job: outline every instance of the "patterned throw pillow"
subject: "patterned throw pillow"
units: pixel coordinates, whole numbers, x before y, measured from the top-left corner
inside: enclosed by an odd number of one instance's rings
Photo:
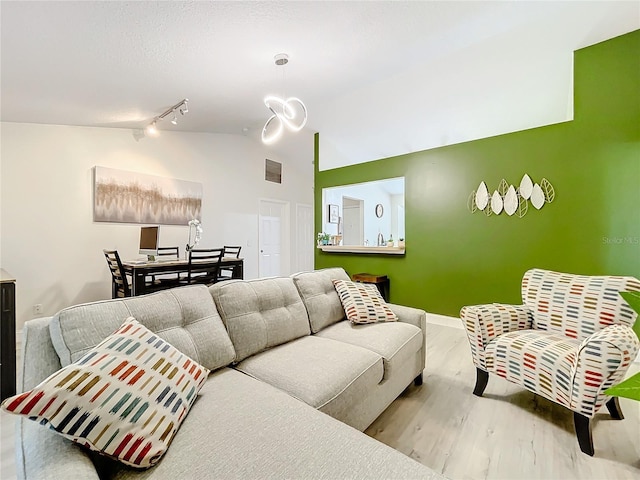
[[[333,280],[334,285],[344,309],[347,319],[353,323],[360,324],[394,321],[398,320],[397,316],[390,309],[380,294],[376,286],[372,284],[361,283],[344,280]]]
[[[33,389],[5,400],[1,406],[6,411],[24,416],[50,428],[64,437],[133,467],[144,468],[154,465],[164,454],[206,380],[209,371],[186,356],[130,316],[115,333],[108,337],[78,361],[56,372]]]

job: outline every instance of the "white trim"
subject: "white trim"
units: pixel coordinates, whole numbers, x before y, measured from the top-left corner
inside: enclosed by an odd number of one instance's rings
[[[453,317],[437,314],[431,313],[427,313],[427,317],[426,319],[427,323],[455,328],[459,329],[463,329],[462,322],[459,317]]]

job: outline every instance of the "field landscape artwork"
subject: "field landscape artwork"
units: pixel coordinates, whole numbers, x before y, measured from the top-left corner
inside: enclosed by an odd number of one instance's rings
[[[202,194],[202,183],[193,182],[131,172],[103,167],[95,166],[94,171],[94,221],[99,222],[134,223],[176,225],[185,225],[192,219],[201,219]]]

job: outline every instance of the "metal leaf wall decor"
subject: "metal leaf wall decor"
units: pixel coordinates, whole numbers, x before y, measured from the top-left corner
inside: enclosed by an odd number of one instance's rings
[[[555,190],[552,184],[546,178],[542,178],[539,183],[534,182],[528,174],[524,174],[517,187],[508,183],[505,179],[501,179],[493,194],[484,181],[480,182],[477,190],[472,191],[467,201],[467,208],[473,213],[479,210],[490,216],[494,214],[499,215],[503,212],[508,216],[523,218],[529,210],[529,203],[539,210],[547,203],[553,202],[555,198]]]

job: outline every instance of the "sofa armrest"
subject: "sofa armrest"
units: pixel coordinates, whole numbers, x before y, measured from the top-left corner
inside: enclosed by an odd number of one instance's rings
[[[411,307],[400,305],[388,303],[387,305],[397,316],[399,321],[411,324],[420,328],[425,332],[426,326],[426,312],[423,310]]]
[[[15,428],[16,470],[19,479],[99,479],[93,463],[87,453],[79,446],[31,420],[17,416]],[[21,361],[22,371],[18,388],[20,392],[32,389],[50,375],[61,368],[60,361],[52,344],[49,329],[50,317],[45,317],[27,321],[23,328],[23,353]]]
[[[423,338],[422,349],[422,370],[424,370],[426,363],[426,312],[423,310],[406,306],[388,303],[389,308],[395,313],[401,323],[402,322],[411,324],[421,329]]]
[[[18,479],[33,480],[47,479],[55,480],[59,479],[82,480],[99,480],[99,476],[91,459],[83,448],[64,438],[33,421],[25,418],[17,418],[16,423],[16,471]]]
[[[61,364],[52,343],[49,331],[50,317],[44,317],[27,321],[23,328],[23,334],[22,338],[23,342],[20,369],[21,367],[21,375],[19,375],[18,390],[21,392],[32,389],[52,374],[61,368]]]
[[[577,357],[572,374],[572,380],[571,409],[589,417],[593,417],[609,397],[602,392],[623,380],[624,376],[640,349],[640,341],[633,330],[627,325],[616,324],[608,326],[585,339],[578,348]]]
[[[461,309],[460,315],[467,333],[471,348],[473,360],[476,367],[486,371],[485,358],[484,352],[487,345],[492,339],[509,332],[530,329],[532,324],[532,313],[526,305],[510,305],[493,303],[482,305],[466,306]]]

